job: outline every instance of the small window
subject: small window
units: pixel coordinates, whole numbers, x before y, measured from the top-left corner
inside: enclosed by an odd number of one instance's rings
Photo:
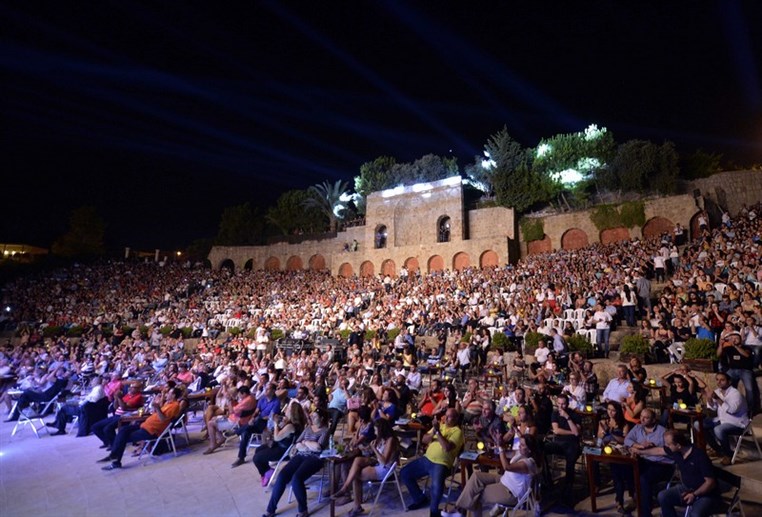
[[[377,249],[386,248],[387,244],[387,240],[388,232],[386,225],[379,225],[376,229],[374,237],[374,247]]]
[[[437,242],[450,242],[451,224],[451,219],[447,216],[442,216],[439,220],[438,224],[437,233]]]

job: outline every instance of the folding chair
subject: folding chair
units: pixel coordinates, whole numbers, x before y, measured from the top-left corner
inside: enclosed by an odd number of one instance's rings
[[[317,476],[320,476],[320,480],[318,492],[318,497],[317,501],[318,503],[322,502],[323,491],[324,483],[325,478],[329,471],[326,469],[324,464],[320,471],[315,474],[305,481],[305,487],[308,491],[311,487],[307,483],[312,480]],[[289,504],[292,502],[293,494],[293,488],[289,482],[289,493],[287,501]]]
[[[395,461],[389,470],[382,480],[378,481],[368,481],[367,485],[371,490],[374,485],[378,485],[378,491],[374,500],[373,505],[368,515],[368,517],[372,516],[384,487],[387,482],[392,477],[400,498],[402,510],[404,511],[406,507],[400,484],[398,471],[399,463]],[[369,489],[369,496],[372,495]]]
[[[158,437],[153,439],[144,441],[144,444],[140,452],[138,459],[139,461],[143,459],[143,454],[150,448],[149,456],[153,456],[157,448],[163,440],[172,451],[174,456],[177,456],[177,450],[174,438],[173,430],[178,421],[185,415],[182,415],[171,422]]]
[[[533,477],[530,488],[519,499],[513,507],[501,504],[495,505],[499,508],[503,510],[502,514],[497,513],[503,517],[516,517],[519,511],[523,511],[527,514],[533,516],[540,515],[540,482],[541,476],[538,474]]]
[[[265,488],[267,490],[273,482],[278,473],[278,471],[282,464],[290,458],[290,454],[292,449],[294,445],[292,443],[277,462],[275,462],[275,466],[273,467],[274,471],[269,480]],[[271,467],[273,462],[269,462]]]
[[[42,428],[50,435],[49,431],[42,418],[47,415],[51,410],[53,406],[57,404],[60,394],[60,392],[48,401],[43,403],[41,402],[37,404],[38,409],[36,412],[32,405],[19,411],[19,418],[12,431],[11,437],[15,436],[16,433],[21,427],[30,426],[36,436],[40,438],[39,432]],[[35,421],[39,422],[39,427],[35,426]]]
[[[760,458],[762,458],[762,450],[757,440],[753,429],[753,425],[750,419],[749,422],[744,430],[741,434],[737,436],[737,442],[735,447],[733,456],[731,460],[731,464],[734,464],[737,458],[742,442],[745,437],[750,437],[755,446]]]

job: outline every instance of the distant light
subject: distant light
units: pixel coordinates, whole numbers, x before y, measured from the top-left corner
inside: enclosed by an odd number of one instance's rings
[[[6,312],[11,312],[11,308],[10,306],[6,306],[5,309]]]
[[[596,158],[585,157],[579,160],[577,164],[577,169],[581,171],[588,171],[602,167],[601,166],[601,162]]]
[[[547,154],[551,152],[552,148],[550,144],[545,143],[541,143],[537,148],[536,152],[536,156],[538,157],[542,157],[547,155]]]
[[[182,255],[182,252],[181,251],[177,251],[176,254],[178,257]]]

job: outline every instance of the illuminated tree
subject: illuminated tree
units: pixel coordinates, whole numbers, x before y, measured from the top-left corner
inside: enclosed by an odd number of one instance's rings
[[[370,193],[402,185],[410,185],[418,183],[436,181],[460,174],[456,159],[438,156],[433,154],[428,154],[412,162],[399,163],[393,158],[384,156],[377,158],[371,162],[367,162],[360,167],[360,175],[354,178],[355,191],[360,195],[366,196]]]
[[[380,156],[374,160],[361,165],[360,170],[360,174],[354,178],[354,189],[359,195],[364,196],[376,191],[382,190],[390,186],[394,186],[393,180],[390,176],[392,167],[397,164],[395,158],[387,156]]]
[[[326,181],[320,184],[309,187],[308,192],[309,196],[304,201],[302,206],[307,209],[315,208],[325,215],[329,222],[330,232],[337,232],[338,221],[343,218],[349,202],[351,198],[347,191],[348,187],[347,183],[341,180],[337,180],[333,185]]]
[[[322,231],[324,224],[324,217],[322,212],[315,207],[305,209],[304,202],[311,197],[307,190],[292,190],[282,193],[275,205],[268,208],[265,219],[283,235],[292,234],[296,232],[311,233]]]

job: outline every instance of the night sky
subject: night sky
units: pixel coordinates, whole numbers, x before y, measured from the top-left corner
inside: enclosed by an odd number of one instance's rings
[[[762,163],[761,2],[457,2],[255,2],[245,8],[220,8],[221,2],[142,2],[27,2],[0,5],[0,91],[3,218],[0,224],[0,241],[47,245],[64,230],[71,207],[94,204],[108,224],[108,244],[113,247],[172,248],[215,234],[222,208],[247,201],[264,209],[284,190],[357,175],[360,164],[385,154],[406,162],[430,153],[457,157],[462,168],[473,160],[489,136],[506,124],[511,135],[526,146],[535,146],[540,138],[581,130],[592,122],[610,129],[619,143],[632,138],[674,141],[683,154],[702,147],[738,164]]]

